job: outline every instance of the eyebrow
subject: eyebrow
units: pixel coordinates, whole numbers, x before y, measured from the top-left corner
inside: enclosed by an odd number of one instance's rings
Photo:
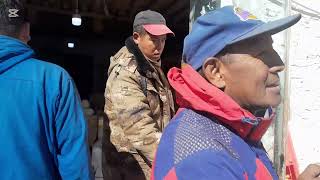
[[[150,38],[153,39],[161,39],[159,40],[164,39],[168,38],[166,36],[160,37],[162,36],[158,36],[150,35]]]

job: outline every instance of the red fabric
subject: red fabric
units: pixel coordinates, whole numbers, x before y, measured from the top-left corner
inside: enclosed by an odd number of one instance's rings
[[[154,172],[156,170],[154,170],[156,162],[156,155],[152,164],[151,176],[150,180],[154,180],[155,179]],[[156,152],[155,154],[157,154]]]
[[[295,152],[291,136],[290,132],[289,130],[287,135],[286,142],[287,140],[286,147],[286,174],[289,180],[297,180],[297,179],[299,175],[299,168],[298,163]]]
[[[206,81],[202,76],[193,69],[190,65],[184,64],[181,69],[175,68],[170,69],[168,73],[168,78],[171,85],[176,91],[177,102],[181,108],[189,108],[195,110],[206,112],[218,118],[219,120],[228,125],[238,132],[239,135],[243,138],[247,137],[247,136],[253,127],[251,124],[242,122],[242,118],[246,117],[255,120],[256,118],[253,114],[246,110],[240,107],[232,98],[228,96],[222,91]],[[250,137],[251,140],[260,140],[262,136],[266,131],[271,123],[271,119],[264,119],[255,129]]]
[[[176,175],[175,168],[172,168],[164,178],[164,180],[177,180],[178,179]]]
[[[247,180],[248,180],[248,175],[245,171],[244,175],[244,179]]]
[[[272,120],[262,120],[261,122],[255,129],[251,134],[249,138],[250,140],[255,141],[259,141],[265,133],[271,124],[272,122]]]
[[[256,164],[257,168],[255,176],[255,179],[260,180],[271,180],[273,179],[267,168],[265,166],[261,161],[262,160],[256,159]]]

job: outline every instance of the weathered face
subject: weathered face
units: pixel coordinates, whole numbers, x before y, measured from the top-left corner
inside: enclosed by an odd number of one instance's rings
[[[149,60],[155,61],[159,60],[164,49],[166,39],[166,35],[163,35],[157,36],[147,33],[147,32],[143,34],[139,34],[135,32],[133,35],[134,40],[137,45],[146,58],[151,59]]]
[[[273,48],[272,45],[273,42],[271,36],[259,36],[259,37],[233,45],[227,49],[227,54],[221,57],[219,61],[216,61],[219,75],[221,79],[217,78],[223,83],[220,82],[220,88],[224,89],[224,92],[234,99],[239,105],[245,108],[258,107],[265,107],[272,106],[274,107],[280,104],[281,100],[280,89],[280,83],[278,73],[284,70],[283,62],[281,60],[279,56]]]

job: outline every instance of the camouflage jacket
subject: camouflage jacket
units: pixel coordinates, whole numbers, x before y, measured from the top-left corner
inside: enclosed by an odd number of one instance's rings
[[[106,85],[105,96],[105,112],[108,116],[111,133],[110,138],[111,143],[115,146],[118,152],[138,153],[151,162],[154,158],[155,152],[163,130],[174,114],[174,104],[171,90],[168,82],[163,72],[158,70],[148,61],[144,57],[141,52],[135,44],[132,39],[128,38],[125,46],[116,53],[110,60],[110,66],[108,72],[109,77]]]

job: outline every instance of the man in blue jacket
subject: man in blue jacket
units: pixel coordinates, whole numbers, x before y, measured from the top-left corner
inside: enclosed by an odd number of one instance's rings
[[[191,33],[184,39],[183,59],[185,63],[181,68],[172,68],[168,73],[169,82],[176,91],[176,99],[180,108],[176,116],[172,119],[162,135],[153,164],[152,179],[157,180],[192,180],[199,179],[235,180],[275,180],[279,178],[260,140],[275,117],[272,107],[276,107],[281,101],[279,72],[284,71],[284,64],[272,45],[273,41],[271,36],[291,26],[300,20],[301,15],[294,15],[266,23],[257,19],[254,15],[237,7],[227,6],[208,13],[198,18],[193,25]],[[299,180],[308,180],[319,179],[320,166],[313,164],[308,167],[299,178]]]
[[[1,180],[12,179],[91,179],[87,142],[87,131],[86,122],[80,104],[79,97],[72,79],[64,69],[55,65],[38,60],[34,58],[34,51],[26,44],[29,40],[29,24],[26,19],[26,15],[22,3],[17,0],[0,0],[0,111],[0,176]]]

